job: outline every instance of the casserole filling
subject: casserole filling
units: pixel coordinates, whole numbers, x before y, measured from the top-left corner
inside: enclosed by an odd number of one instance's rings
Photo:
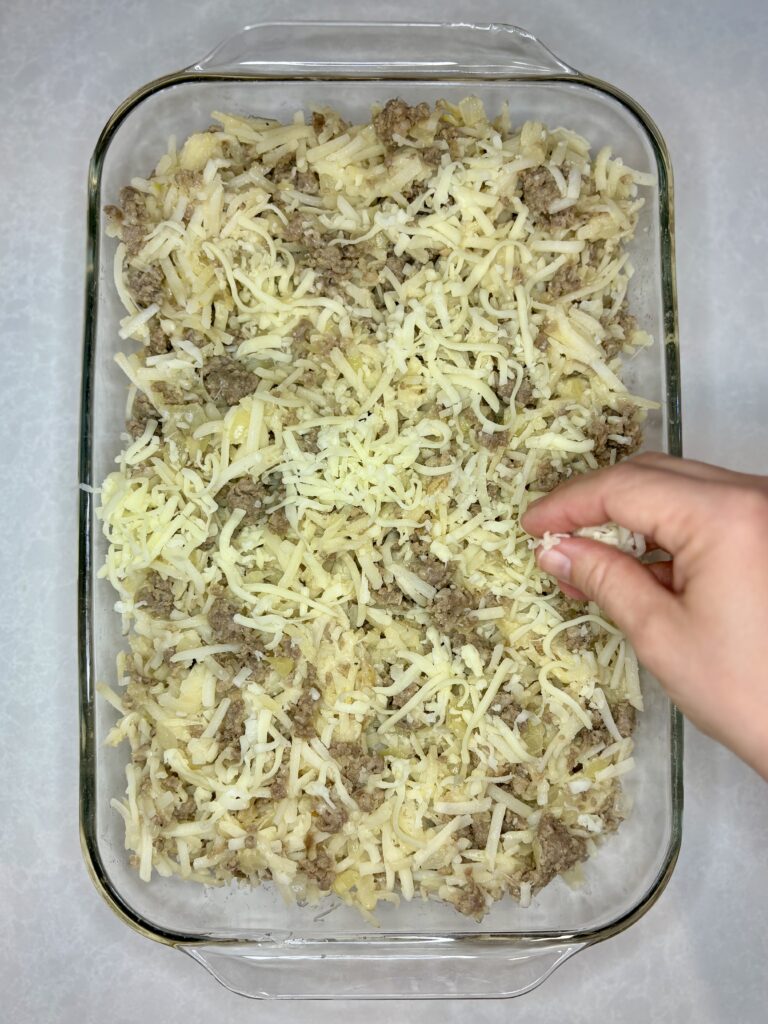
[[[369,915],[379,900],[437,898],[478,919],[505,892],[525,903],[560,872],[576,883],[582,862],[627,813],[619,778],[631,768],[634,715],[642,706],[636,658],[624,636],[593,607],[570,602],[535,564],[531,542],[517,521],[527,501],[574,473],[612,463],[637,449],[649,400],[629,394],[621,379],[622,357],[651,342],[627,311],[628,254],[649,176],[629,169],[606,148],[592,157],[587,141],[567,129],[516,123],[509,109],[490,121],[479,101],[387,104],[367,124],[351,125],[330,109],[288,123],[218,114],[211,128],[170,147],[148,179],[134,179],[106,213],[116,239],[115,285],[126,310],[120,337],[138,343],[117,357],[130,382],[124,447],[101,489],[100,515],[110,548],[102,573],[116,590],[128,645],[118,658],[119,688],[101,690],[121,713],[108,742],[130,744],[126,796],[112,803],[126,821],[126,844],[142,877],[174,874],[203,883],[271,880],[289,897],[313,902],[329,890]]]

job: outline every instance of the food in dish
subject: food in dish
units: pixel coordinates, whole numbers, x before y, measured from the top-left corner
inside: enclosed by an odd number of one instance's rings
[[[388,102],[366,124],[350,125],[332,109],[297,115],[291,124],[216,113],[213,125],[163,154],[150,178],[133,180],[107,212],[115,249],[115,285],[126,310],[120,336],[139,347],[117,357],[130,382],[125,446],[101,490],[100,513],[109,547],[103,574],[115,587],[129,645],[118,657],[119,687],[101,689],[121,713],[108,742],[130,744],[126,796],[112,803],[125,820],[127,846],[143,879],[155,872],[205,883],[273,881],[286,896],[311,902],[330,891],[370,915],[379,901],[437,898],[478,919],[507,892],[525,904],[560,872],[575,880],[581,864],[627,812],[619,778],[633,766],[631,732],[642,703],[636,658],[625,638],[593,608],[572,603],[538,567],[518,517],[527,501],[575,473],[614,462],[638,448],[648,400],[629,394],[621,379],[622,357],[651,342],[627,310],[630,241],[650,179],[567,129],[517,121],[506,108],[491,122],[478,99],[452,104]]]

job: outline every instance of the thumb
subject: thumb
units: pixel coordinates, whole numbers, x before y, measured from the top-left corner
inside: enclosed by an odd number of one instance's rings
[[[629,638],[636,650],[641,654],[647,637],[658,643],[660,630],[667,634],[677,609],[674,597],[659,581],[632,557],[610,546],[582,538],[566,538],[549,550],[538,549],[537,563],[545,571],[574,588],[599,605],[603,610]]]

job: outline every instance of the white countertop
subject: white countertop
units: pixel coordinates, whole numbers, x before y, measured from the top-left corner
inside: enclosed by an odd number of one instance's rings
[[[659,904],[625,934],[574,957],[537,991],[512,1002],[421,1004],[417,1011],[381,1004],[254,1004],[226,992],[187,957],[131,933],[96,896],[80,857],[77,826],[77,689],[75,620],[77,433],[87,161],[99,130],[116,105],[143,82],[193,61],[241,23],[282,16],[280,4],[236,0],[228,4],[141,0],[117,5],[90,0],[5,0],[0,15],[2,41],[2,248],[2,471],[4,507],[14,528],[2,531],[2,762],[6,811],[0,837],[4,922],[0,935],[0,990],[9,1021],[62,1024],[245,1021],[331,1022],[339,1015],[376,1024],[405,1014],[429,1022],[524,1020],[534,1022],[753,1022],[763,1021],[768,993],[768,789],[730,754],[687,729],[685,834],[679,865]],[[473,6],[445,0],[419,8],[422,20],[515,20],[537,34],[567,61],[626,90],[652,113],[669,143],[676,177],[678,269],[686,452],[692,456],[768,473],[765,242],[768,219],[766,105],[768,8],[761,0],[617,2],[490,2]],[[415,4],[361,1],[348,11],[359,18],[407,19]],[[296,14],[343,17],[345,5],[305,1]]]

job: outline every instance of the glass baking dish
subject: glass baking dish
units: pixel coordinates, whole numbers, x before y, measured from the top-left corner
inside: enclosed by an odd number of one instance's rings
[[[497,903],[480,924],[461,917],[449,906],[416,901],[382,909],[378,929],[365,925],[356,910],[329,902],[317,909],[289,906],[271,889],[209,889],[173,878],[141,883],[124,850],[122,821],[108,803],[124,789],[125,751],[103,746],[116,712],[94,694],[97,680],[111,681],[122,638],[109,584],[95,577],[105,555],[105,541],[95,521],[93,490],[112,468],[124,426],[125,380],[114,362],[121,309],[112,282],[112,244],[105,242],[103,208],[134,175],[146,175],[172,134],[180,139],[206,126],[214,109],[288,119],[298,109],[331,104],[347,118],[368,118],[371,105],[397,95],[412,103],[477,94],[494,113],[508,99],[515,123],[531,117],[577,130],[597,148],[608,143],[633,167],[656,174],[659,191],[646,204],[633,248],[632,309],[657,343],[628,363],[625,376],[630,389],[661,402],[646,428],[646,445],[680,455],[681,434],[675,301],[671,170],[664,142],[646,112],[619,90],[572,69],[526,31],[507,25],[272,23],[245,27],[194,66],[146,85],[123,103],[104,128],[92,158],[89,181],[88,252],[82,405],[79,606],[81,730],[80,814],[83,851],[95,885],[114,910],[138,932],[188,952],[230,989],[253,997],[493,997],[518,995],[536,986],[574,952],[618,933],[639,918],[657,900],[672,872],[680,844],[682,803],[682,733],[680,716],[652,679],[645,677],[646,710],[637,729],[636,769],[625,782],[635,806],[632,815],[587,864],[585,886],[574,891],[558,878],[524,910],[509,898]]]

